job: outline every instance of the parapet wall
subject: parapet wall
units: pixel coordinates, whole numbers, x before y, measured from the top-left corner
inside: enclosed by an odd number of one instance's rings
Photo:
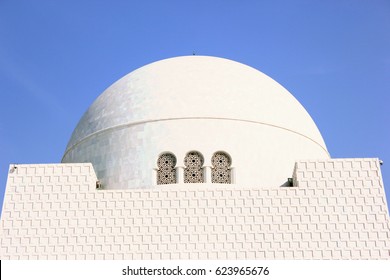
[[[154,189],[96,190],[96,176],[91,164],[18,165],[9,173],[0,227],[0,259],[7,259],[390,259],[390,223],[378,159],[334,159],[315,161],[301,161],[296,163],[293,179],[295,187],[245,187],[236,185],[204,184],[160,185]]]

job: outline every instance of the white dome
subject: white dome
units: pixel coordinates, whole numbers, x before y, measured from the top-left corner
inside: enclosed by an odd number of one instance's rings
[[[234,184],[281,186],[292,174],[295,161],[303,159],[316,159],[329,158],[325,144],[317,127],[307,112],[289,92],[276,82],[262,73],[248,66],[226,59],[203,56],[186,56],[162,60],[137,69],[116,82],[100,95],[83,116],[73,133],[63,158],[62,162],[92,162],[98,177],[106,188],[128,188],[151,187],[155,184],[155,171],[158,157],[162,152],[172,152],[176,157],[178,167],[183,166],[185,154],[190,151],[198,151],[204,156],[204,166],[211,166],[211,156],[218,151],[223,151],[229,154],[234,168]]]

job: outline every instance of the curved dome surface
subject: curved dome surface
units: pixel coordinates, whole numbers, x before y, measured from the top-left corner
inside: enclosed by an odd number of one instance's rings
[[[300,159],[309,159],[330,158],[320,133],[312,119],[303,107],[286,89],[269,77],[255,69],[240,63],[225,59],[205,56],[183,56],[164,60],[149,64],[134,71],[117,81],[99,96],[83,116],[73,133],[65,152],[62,162],[92,162],[99,178],[106,188],[134,188],[151,186],[155,184],[153,172],[155,168],[158,155],[164,152],[172,152],[177,158],[177,166],[182,166],[184,156],[188,151],[195,150],[201,152],[205,159],[205,166],[210,166],[211,156],[217,151],[225,151],[231,156],[235,183],[280,186],[292,174],[294,162]]]

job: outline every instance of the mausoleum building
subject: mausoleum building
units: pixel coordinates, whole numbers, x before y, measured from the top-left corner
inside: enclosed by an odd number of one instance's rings
[[[0,259],[390,259],[390,223],[379,160],[374,158],[331,159],[318,128],[303,106],[284,88],[271,78],[251,67],[226,59],[203,56],[183,56],[159,61],[140,68],[123,77],[102,93],[88,109],[77,125],[67,146],[61,163],[16,165],[10,166],[0,226]]]

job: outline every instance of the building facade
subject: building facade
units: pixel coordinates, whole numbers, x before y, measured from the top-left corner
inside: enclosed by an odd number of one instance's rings
[[[331,159],[319,131],[307,112],[287,90],[261,72],[240,63],[213,57],[192,56],[163,60],[143,67],[131,73],[112,85],[94,102],[81,119],[73,134],[60,164],[14,165],[10,166],[0,227],[0,259],[390,259],[390,222],[382,178],[378,159]]]

